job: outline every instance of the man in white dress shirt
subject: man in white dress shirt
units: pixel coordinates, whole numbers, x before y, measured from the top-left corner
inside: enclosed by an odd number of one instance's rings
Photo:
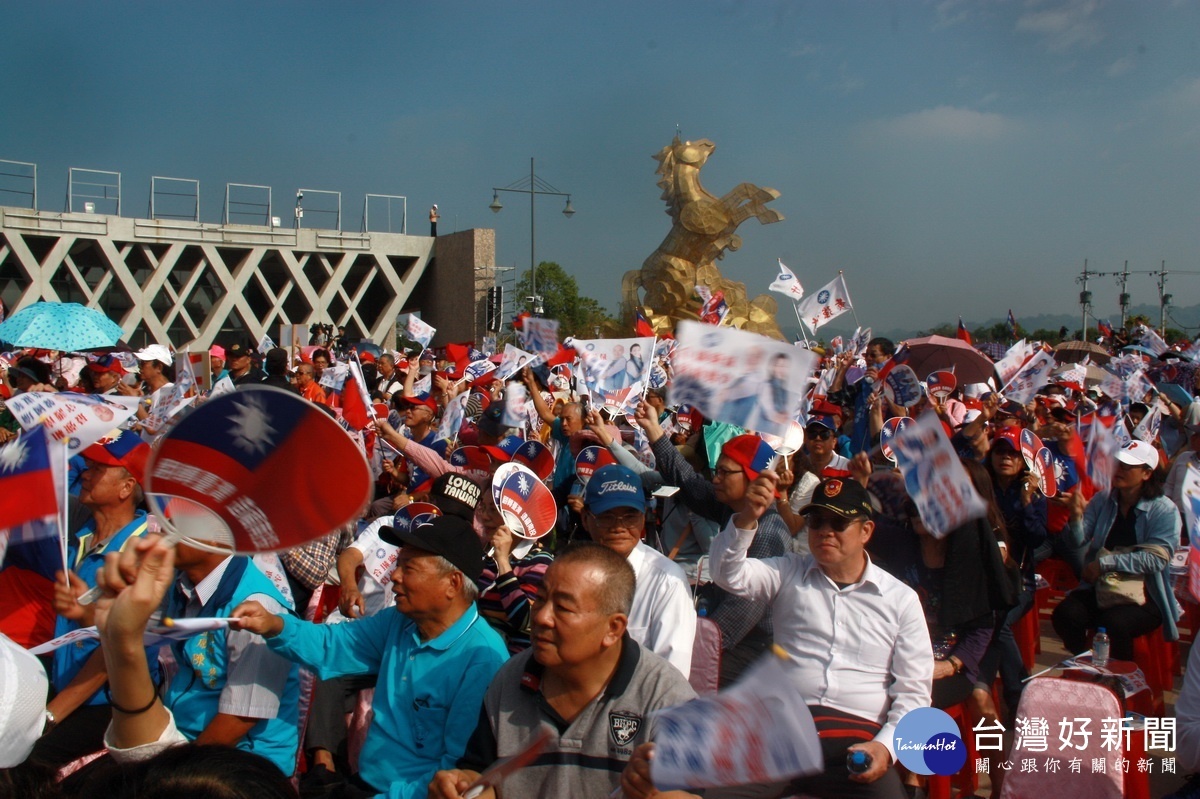
[[[689,676],[697,618],[686,576],[682,568],[661,553],[643,543],[646,504],[641,479],[629,468],[619,465],[609,465],[597,470],[588,481],[584,497],[583,524],[593,540],[624,556],[636,572],[636,589],[628,624],[628,632],[633,639],[677,667],[685,678]]]
[[[894,768],[893,734],[900,719],[910,710],[929,705],[934,663],[927,626],[917,593],[873,564],[864,549],[874,530],[869,492],[853,479],[829,478],[817,485],[810,503],[799,511],[806,517],[811,555],[792,554],[760,560],[745,557],[760,517],[775,501],[776,474],[766,470],[749,486],[747,504],[711,543],[713,580],[733,594],[772,603],[775,642],[792,656],[788,666],[793,683],[813,711],[826,759],[825,774],[797,780],[772,795],[809,795],[819,797],[881,797],[903,799],[906,795]],[[845,764],[848,750],[864,750],[870,758],[870,768],[860,775],[851,775]]]

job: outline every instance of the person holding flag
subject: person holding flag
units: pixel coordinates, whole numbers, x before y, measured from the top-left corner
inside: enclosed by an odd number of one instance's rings
[[[1133,640],[1160,627],[1167,643],[1179,639],[1177,624],[1183,613],[1174,595],[1169,567],[1181,538],[1181,520],[1177,507],[1163,493],[1158,451],[1150,443],[1134,440],[1122,447],[1117,456],[1118,466],[1111,491],[1099,493],[1085,504],[1082,492],[1074,495],[1067,534],[1073,544],[1087,548],[1080,587],[1069,593],[1055,609],[1051,621],[1069,653],[1077,654],[1088,649],[1087,631],[1102,625],[1109,632],[1112,659],[1133,661]],[[1132,576],[1142,576],[1144,583],[1144,602],[1101,603],[1101,591],[1110,592]]]
[[[55,608],[59,614],[55,629],[55,637],[93,624],[94,605],[78,605],[77,598],[96,585],[96,576],[109,552],[120,552],[130,540],[146,534],[148,521],[143,505],[142,484],[150,449],[133,431],[117,431],[83,451],[86,467],[81,477],[80,502],[92,512],[92,518],[68,541],[67,558],[71,571],[56,573]],[[47,730],[35,749],[35,756],[51,764],[62,765],[103,748],[103,735],[111,716],[111,708],[103,690],[107,679],[102,656],[93,640],[55,649],[50,675],[57,694],[47,705]],[[62,560],[57,540],[43,539],[29,545],[38,549],[32,560],[46,567]]]
[[[868,342],[865,352],[866,372],[856,384],[846,384],[846,373],[854,361],[853,353],[845,353],[836,360],[836,370],[829,390],[829,399],[836,404],[854,409],[850,451],[851,455],[870,449],[872,441],[870,426],[870,409],[871,395],[882,388],[880,384],[881,374],[896,351],[895,345],[889,338],[875,337]],[[890,416],[905,416],[904,412],[892,406]],[[880,402],[887,402],[886,398],[881,398]]]

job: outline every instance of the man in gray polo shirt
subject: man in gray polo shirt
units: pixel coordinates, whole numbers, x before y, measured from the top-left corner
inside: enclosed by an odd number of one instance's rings
[[[480,721],[456,770],[438,772],[430,786],[430,797],[460,799],[481,770],[526,748],[544,724],[553,730],[548,744],[534,762],[506,778],[496,794],[487,791],[481,796],[524,797],[544,796],[604,799],[619,785],[621,773],[637,745],[653,740],[652,712],[690,700],[696,695],[676,668],[632,640],[625,631],[634,593],[635,574],[626,559],[604,546],[577,542],[561,552],[547,572],[534,604],[531,648],[509,660],[496,675],[487,692]]]

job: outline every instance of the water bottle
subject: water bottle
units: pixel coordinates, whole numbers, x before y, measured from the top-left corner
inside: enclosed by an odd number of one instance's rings
[[[1099,627],[1093,639],[1093,650],[1092,661],[1094,666],[1102,668],[1108,664],[1110,653],[1110,640],[1105,627]]]
[[[850,750],[847,755],[847,768],[850,773],[856,775],[865,773],[871,768],[872,762],[872,758],[867,752],[860,750]]]
[[[698,617],[707,617],[709,608],[709,604],[707,598],[701,597],[698,601],[696,607]]]

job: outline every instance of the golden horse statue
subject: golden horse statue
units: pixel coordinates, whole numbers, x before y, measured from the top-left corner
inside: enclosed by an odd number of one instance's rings
[[[630,319],[639,305],[657,333],[670,332],[679,319],[697,319],[700,305],[694,289],[698,285],[722,292],[729,307],[728,325],[784,340],[775,318],[778,305],[767,293],[748,301],[745,284],[723,277],[714,263],[728,251],[739,249],[743,240],[735,233],[740,224],[753,216],[763,225],[783,220],[783,215],[765,205],[781,195],[775,190],[743,182],[719,199],[707,191],[700,182],[700,171],[716,147],[710,140],[682,141],[677,137],[653,157],[660,162],[658,183],[673,223],[670,232],[639,270],[626,272],[621,283],[625,316]],[[644,298],[639,296],[639,289],[645,292]]]

